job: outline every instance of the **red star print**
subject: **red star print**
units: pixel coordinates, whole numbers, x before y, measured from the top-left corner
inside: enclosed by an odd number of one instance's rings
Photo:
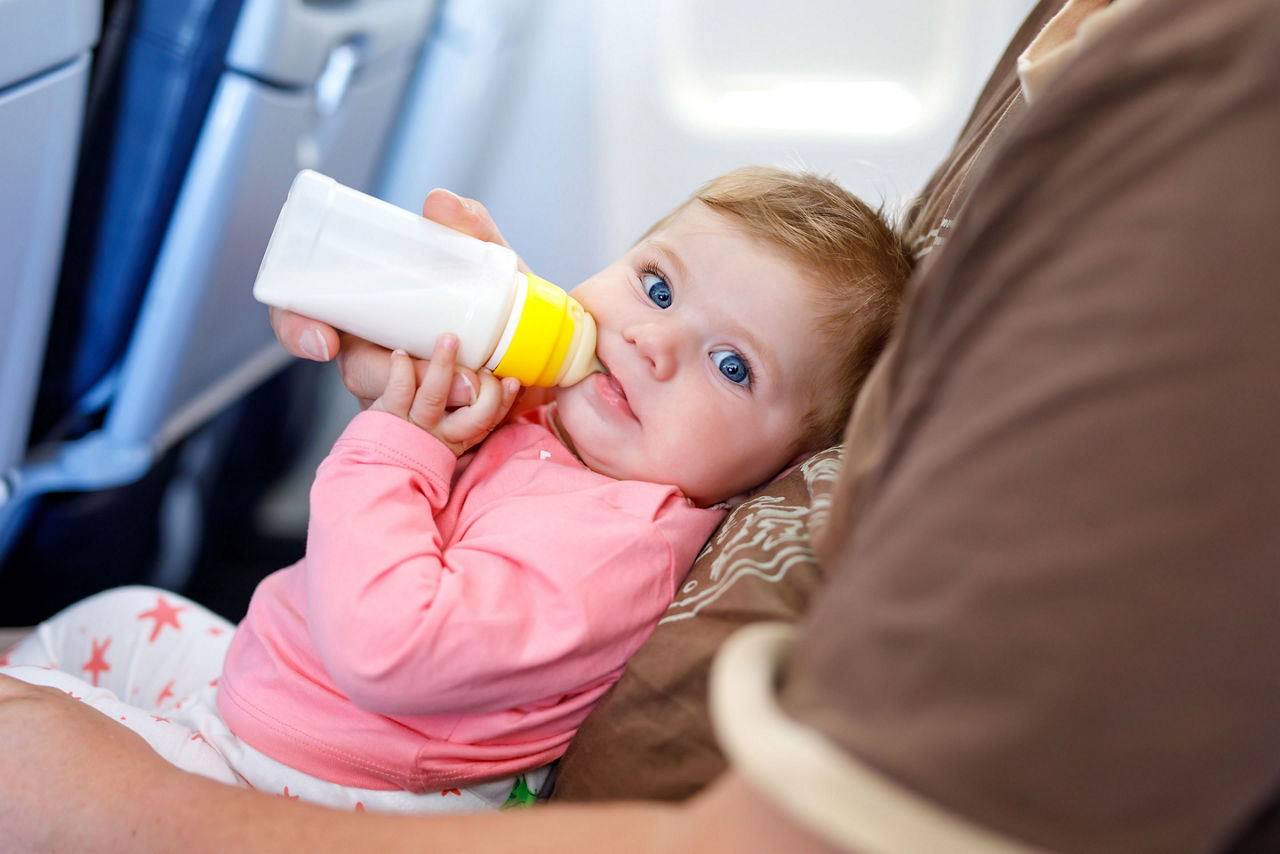
[[[296,795],[291,795],[289,792],[288,786],[286,785],[283,790],[283,797],[293,800],[299,799],[300,796]]]
[[[0,655],[0,666],[4,666],[10,664],[9,656],[9,652],[7,651]]]
[[[158,709],[161,706],[165,700],[174,696],[172,689],[175,680],[170,680],[163,689],[157,698],[155,704]]]
[[[461,794],[460,790],[456,788],[446,789],[441,792],[442,797],[444,796],[453,795],[460,796]]]
[[[222,627],[214,626],[207,630],[209,635],[216,637],[221,635],[225,631]]]
[[[176,630],[182,630],[176,615],[190,606],[184,605],[173,607],[161,596],[157,596],[157,604],[152,610],[144,612],[138,615],[139,620],[151,618],[156,621],[149,639],[150,644],[155,642],[160,632],[165,625],[170,625]]]
[[[112,638],[108,638],[100,645],[97,639],[92,639],[92,655],[89,661],[82,666],[82,670],[89,671],[92,675],[92,682],[94,686],[98,686],[100,674],[111,669],[105,658],[105,653],[111,642]]]
[[[362,813],[366,811],[364,806],[362,802],[357,802],[353,811],[357,812]]]
[[[154,715],[151,715],[156,722],[172,723],[169,719],[165,717]]]

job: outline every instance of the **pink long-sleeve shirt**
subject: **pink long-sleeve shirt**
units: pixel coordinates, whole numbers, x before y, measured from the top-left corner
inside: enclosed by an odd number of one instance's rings
[[[724,511],[694,507],[674,486],[611,479],[587,469],[554,437],[541,408],[492,433],[474,452],[457,460],[443,444],[410,423],[382,412],[363,412],[352,421],[316,474],[305,559],[262,580],[228,652],[218,692],[218,709],[234,734],[265,754],[316,777],[360,788],[434,791],[512,774],[557,759],[595,701],[618,678],[625,662],[648,635]]]

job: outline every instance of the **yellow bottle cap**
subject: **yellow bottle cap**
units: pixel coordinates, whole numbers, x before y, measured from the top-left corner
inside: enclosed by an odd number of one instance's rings
[[[506,351],[493,372],[498,375],[516,377],[524,386],[553,386],[574,338],[576,325],[585,314],[578,303],[561,288],[530,273],[528,277],[528,289],[521,315]]]

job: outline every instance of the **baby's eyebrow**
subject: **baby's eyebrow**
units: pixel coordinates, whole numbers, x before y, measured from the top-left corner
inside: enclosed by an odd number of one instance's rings
[[[674,278],[676,284],[689,281],[688,269],[679,255],[672,246],[664,241],[659,236],[646,240],[647,248],[660,256],[665,271]]]

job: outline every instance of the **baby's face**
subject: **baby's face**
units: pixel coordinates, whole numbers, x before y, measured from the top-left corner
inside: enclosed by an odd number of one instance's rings
[[[704,507],[737,496],[767,480],[806,450],[803,446],[803,417],[810,411],[825,350],[812,328],[811,287],[797,267],[774,248],[746,235],[728,218],[696,202],[613,264],[574,289],[573,294],[595,318],[598,326],[598,355],[610,374],[594,374],[573,387],[556,391],[559,423],[580,458],[592,469],[617,478],[673,484]]]

